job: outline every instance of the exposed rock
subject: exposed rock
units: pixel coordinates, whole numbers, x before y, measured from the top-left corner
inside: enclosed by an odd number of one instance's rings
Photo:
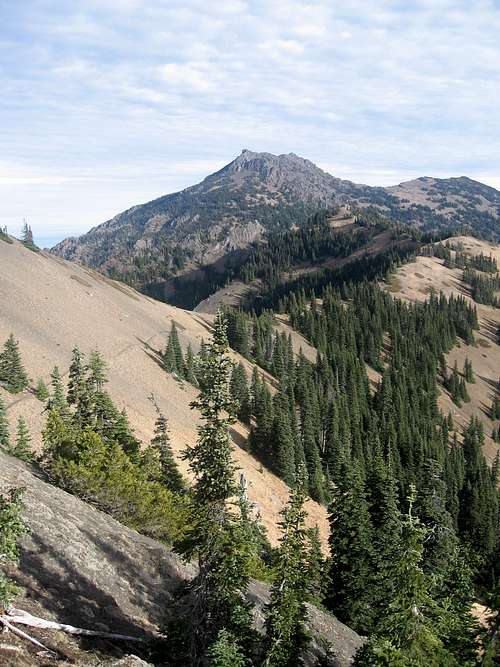
[[[9,572],[25,590],[25,600],[18,600],[15,605],[22,608],[29,602],[30,612],[46,618],[83,627],[146,637],[156,635],[168,614],[173,592],[179,583],[193,576],[195,568],[181,561],[179,557],[165,546],[133,531],[78,499],[49,484],[23,463],[0,452],[0,491],[13,486],[24,487],[24,516],[30,532],[21,540],[21,556],[19,566]],[[329,646],[335,656],[326,663],[336,667],[347,667],[362,641],[358,635],[338,621],[309,606],[308,615],[314,639],[309,653],[308,664],[312,664],[312,657],[325,656]],[[248,595],[256,606],[255,617],[256,627],[263,629],[263,607],[268,599],[268,587],[259,582],[253,582]],[[130,661],[111,663],[117,667],[143,665],[129,656],[123,659]],[[32,634],[47,645],[47,631],[40,637],[35,629]]]

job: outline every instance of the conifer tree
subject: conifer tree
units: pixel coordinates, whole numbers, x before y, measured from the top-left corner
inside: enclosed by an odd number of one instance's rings
[[[306,473],[304,466],[300,466],[297,472],[297,483],[290,495],[289,501],[281,513],[282,519],[280,523],[282,534],[277,554],[275,580],[271,588],[271,598],[265,612],[266,622],[265,658],[263,663],[264,667],[291,667],[301,664],[300,653],[307,643],[308,639],[304,624],[306,614],[305,605],[308,595],[310,565],[308,547],[308,533],[305,526],[306,512],[304,506],[306,495],[305,487]]]
[[[35,390],[35,395],[40,402],[45,402],[49,398],[49,394],[48,389],[45,383],[42,378],[39,378],[36,385]]]
[[[30,224],[29,226],[26,220],[24,220],[21,236],[21,240],[23,244],[27,247],[32,248],[35,246],[34,241],[32,230]]]
[[[463,372],[465,380],[468,383],[473,383],[475,382],[473,370],[471,361],[466,357],[464,364]]]
[[[3,385],[6,390],[14,394],[21,392],[29,386],[29,379],[23,366],[19,350],[19,343],[14,338],[13,334],[10,334],[9,338],[5,341],[3,350],[0,354],[0,385]]]
[[[22,491],[19,489],[12,489],[4,493],[0,493],[0,562],[2,565],[7,562],[16,563],[18,556],[17,540],[24,533],[26,529],[21,516],[21,511],[22,507],[21,503]],[[0,609],[7,608],[11,603],[13,596],[19,592],[17,587],[0,569]]]
[[[166,348],[163,355],[166,369],[170,372],[178,375],[181,377],[185,377],[185,367],[184,360],[176,326],[175,321],[172,320],[170,333],[169,334]]]
[[[196,364],[194,355],[192,349],[191,345],[189,343],[186,351],[185,366],[185,377],[186,381],[196,387],[197,386],[196,371]]]
[[[0,395],[0,447],[10,451],[10,438],[9,425],[6,414],[5,403]]]
[[[331,556],[329,576],[330,584],[326,600],[327,606],[340,620],[359,632],[370,632],[373,627],[375,609],[372,605],[373,594],[372,587],[374,576],[373,531],[366,495],[364,479],[358,462],[343,460],[339,482],[333,491],[333,497],[330,507],[330,548]]]
[[[62,419],[69,419],[70,414],[59,369],[56,365],[51,374],[51,394],[47,402],[46,410],[54,410],[60,415]]]
[[[87,367],[88,375],[88,381],[91,392],[96,393],[102,391],[105,383],[108,381],[106,372],[107,370],[107,366],[99,351],[94,349],[90,354]]]
[[[12,450],[13,455],[27,463],[33,459],[33,454],[31,448],[31,438],[26,421],[21,415],[18,419],[15,444]]]
[[[158,415],[155,424],[154,436],[151,441],[151,447],[157,452],[160,466],[159,477],[159,481],[172,491],[176,493],[180,493],[187,489],[174,457],[168,432],[168,423],[166,418],[158,409]]]
[[[198,427],[198,439],[196,444],[187,448],[184,453],[194,477],[192,497],[192,524],[186,538],[178,547],[187,559],[197,557],[198,573],[191,585],[192,605],[190,616],[190,657],[192,666],[201,665],[211,647],[220,639],[220,630],[225,630],[232,635],[242,651],[250,635],[250,610],[243,597],[249,578],[250,547],[247,543],[247,533],[242,524],[241,518],[229,505],[230,499],[238,495],[229,431],[229,426],[234,420],[234,404],[228,391],[233,364],[228,355],[228,345],[225,321],[220,310],[216,315],[212,342],[207,346],[205,359],[200,362],[198,375],[200,390],[198,398],[190,404],[201,412],[201,423]]]
[[[251,412],[251,401],[248,386],[248,381],[245,369],[241,362],[234,366],[231,377],[230,388],[231,395],[237,404],[237,416],[239,420],[246,424],[250,424]]]
[[[67,403],[70,405],[77,405],[80,401],[84,392],[87,390],[86,383],[86,371],[84,359],[84,354],[75,346],[72,351],[72,356],[69,369],[68,380]]]

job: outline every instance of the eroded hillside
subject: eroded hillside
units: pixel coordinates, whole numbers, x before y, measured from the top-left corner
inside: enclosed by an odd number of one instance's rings
[[[11,244],[0,242],[0,301],[1,305],[0,340],[4,341],[11,332],[19,339],[24,364],[34,384],[40,376],[48,384],[51,371],[56,364],[64,374],[67,370],[72,349],[76,344],[85,352],[98,348],[109,365],[109,392],[120,409],[125,407],[137,436],[148,443],[153,434],[155,410],[148,397],[153,393],[158,404],[169,420],[173,447],[177,454],[196,438],[196,416],[189,406],[197,391],[186,382],[181,383],[159,366],[156,352],[164,348],[172,320],[176,323],[181,344],[185,348],[190,342],[195,352],[202,340],[210,337],[211,317],[186,311],[154,301],[121,284],[110,280],[89,269],[65,261],[47,253],[35,253],[17,243]],[[236,460],[248,481],[250,499],[256,503],[271,542],[276,542],[278,513],[289,495],[286,485],[243,449],[249,431],[237,422],[232,429]],[[0,389],[7,406],[7,414],[13,431],[18,415],[26,416],[36,450],[40,448],[44,405],[29,391],[13,396]],[[310,523],[319,525],[324,538],[327,531],[326,510],[315,503],[309,502]],[[251,373],[251,363],[239,358]],[[186,472],[186,463],[179,459],[179,466]],[[301,343],[295,335],[297,350]]]

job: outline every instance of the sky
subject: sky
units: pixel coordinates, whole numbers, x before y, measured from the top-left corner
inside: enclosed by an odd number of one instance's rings
[[[49,246],[64,237],[82,233],[128,207],[192,185],[236,157],[244,148],[275,153],[296,152],[336,176],[373,185],[389,185],[423,175],[443,177],[465,175],[500,188],[500,0],[311,0],[182,0],[0,0],[0,224],[16,235],[26,217],[40,246]]]

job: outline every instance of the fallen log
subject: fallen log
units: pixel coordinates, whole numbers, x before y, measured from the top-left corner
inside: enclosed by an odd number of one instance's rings
[[[51,630],[58,630],[75,635],[91,636],[119,640],[137,642],[144,642],[146,639],[127,635],[85,629],[40,618],[32,615],[26,611],[10,607],[6,610],[6,614],[0,617],[0,621],[9,627],[11,623],[20,624],[32,627]]]

